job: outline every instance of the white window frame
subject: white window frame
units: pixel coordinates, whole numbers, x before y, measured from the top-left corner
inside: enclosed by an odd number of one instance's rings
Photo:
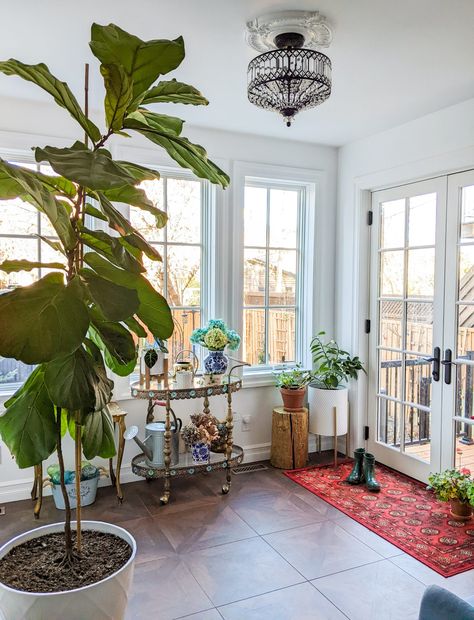
[[[234,162],[233,171],[233,214],[232,237],[233,245],[228,268],[229,280],[232,286],[230,298],[231,302],[227,316],[232,327],[242,334],[243,330],[244,232],[244,205],[246,179],[263,185],[276,186],[282,189],[289,188],[303,189],[303,201],[300,207],[300,213],[298,247],[298,280],[296,305],[297,309],[296,356],[305,368],[311,368],[312,364],[309,344],[314,333],[314,327],[319,321],[319,310],[313,299],[321,267],[321,262],[318,250],[321,246],[319,242],[319,230],[316,226],[317,214],[322,204],[321,200],[324,172],[246,162]],[[245,387],[256,387],[274,384],[273,366],[269,365],[244,368]]]

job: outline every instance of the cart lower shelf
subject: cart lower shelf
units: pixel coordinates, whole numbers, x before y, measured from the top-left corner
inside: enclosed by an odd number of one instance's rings
[[[191,453],[187,452],[179,455],[179,462],[175,465],[170,466],[169,475],[172,478],[185,477],[201,473],[206,473],[218,470],[225,470],[239,465],[243,461],[244,451],[240,446],[234,445],[232,451],[230,460],[227,460],[225,453],[217,453],[211,452],[209,460],[203,463],[195,463]],[[147,464],[145,455],[143,453],[135,456],[132,460],[132,472],[137,475],[149,479],[154,479],[165,478],[167,474],[165,467],[152,467]]]

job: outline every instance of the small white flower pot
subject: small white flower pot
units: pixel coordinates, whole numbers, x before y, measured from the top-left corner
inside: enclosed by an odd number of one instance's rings
[[[95,502],[99,477],[99,473],[97,476],[88,480],[80,481],[81,505],[84,507],[90,505]],[[61,486],[51,483],[52,494],[56,508],[61,510],[65,510],[64,498],[62,493]],[[76,487],[75,483],[65,484],[70,503],[71,509],[75,509],[77,505],[76,494]]]
[[[112,524],[96,521],[82,521],[82,530],[94,530],[117,535],[128,543],[132,550],[131,558],[116,572],[99,582],[73,590],[53,593],[33,593],[16,590],[0,582],[0,620],[70,620],[123,620],[133,577],[134,564],[136,553],[136,541],[125,529]],[[14,538],[0,548],[0,560],[14,547],[31,539],[44,535],[64,531],[64,523],[57,523],[33,529]]]
[[[314,384],[309,384],[308,389],[309,416],[309,432],[325,436],[334,436],[334,407],[336,410],[336,436],[345,435],[348,431],[348,387],[342,386],[333,390],[319,388]]]

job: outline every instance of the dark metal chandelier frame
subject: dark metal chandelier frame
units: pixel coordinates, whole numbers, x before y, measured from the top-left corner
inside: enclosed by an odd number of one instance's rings
[[[316,106],[324,102],[331,95],[331,61],[327,56],[315,50],[303,48],[298,46],[286,46],[260,54],[249,63],[248,70],[248,97],[250,102],[262,108],[278,111],[284,118],[289,127],[295,115],[302,110]],[[292,35],[282,35],[288,37]]]

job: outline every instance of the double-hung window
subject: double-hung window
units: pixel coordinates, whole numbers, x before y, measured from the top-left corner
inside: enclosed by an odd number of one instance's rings
[[[161,179],[142,182],[141,186],[155,206],[167,213],[168,221],[166,228],[157,229],[153,216],[147,212],[130,207],[130,222],[162,256],[162,262],[154,261],[145,258],[148,278],[155,288],[166,298],[171,309],[175,326],[173,335],[168,342],[169,356],[172,361],[181,350],[190,349],[190,336],[192,331],[201,325],[206,309],[207,284],[203,233],[208,225],[209,209],[209,190],[207,183],[187,175],[172,172],[161,175]]]
[[[303,298],[301,261],[303,246],[302,228],[304,220],[306,188],[296,184],[246,177],[245,184],[243,216],[244,220],[243,261],[243,358],[255,367],[269,367],[285,363],[292,364],[302,361],[302,322],[304,302]]]
[[[54,244],[58,239],[55,231],[46,216],[42,214],[32,205],[17,198],[9,200],[2,200],[0,207],[0,261],[24,259],[33,262],[49,263],[54,262],[64,263],[64,256],[54,249]],[[0,393],[10,393],[19,388],[35,367],[13,359],[0,358]],[[23,271],[8,273],[0,271],[0,294],[19,286],[25,286],[33,283],[45,275],[50,270],[42,268],[35,268],[29,271]],[[12,161],[16,165],[39,171],[50,175],[54,173],[50,167],[33,163]]]

